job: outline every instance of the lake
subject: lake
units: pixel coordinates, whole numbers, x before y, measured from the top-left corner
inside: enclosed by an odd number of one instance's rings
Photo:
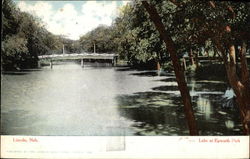
[[[71,135],[92,136],[135,135],[188,135],[189,133],[184,114],[183,107],[175,78],[173,73],[146,70],[140,71],[131,69],[127,67],[97,67],[94,65],[85,65],[83,69],[80,64],[74,63],[64,63],[60,65],[54,65],[52,70],[48,67],[43,67],[40,69],[26,70],[14,72],[6,72],[2,74],[1,101],[1,135]],[[242,135],[242,131],[239,112],[236,108],[224,108],[221,106],[226,104],[234,100],[226,100],[225,95],[230,95],[230,91],[224,81],[215,79],[208,80],[196,77],[188,77],[187,80],[192,100],[199,131],[200,135]]]

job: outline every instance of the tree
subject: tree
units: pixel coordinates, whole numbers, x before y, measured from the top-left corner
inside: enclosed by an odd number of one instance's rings
[[[199,48],[203,45],[208,41],[212,41],[211,45],[214,45],[217,50],[216,52],[224,63],[228,79],[230,85],[233,89],[236,95],[236,100],[241,114],[243,127],[245,134],[250,134],[250,91],[249,72],[246,59],[247,46],[249,46],[250,29],[249,26],[250,18],[249,3],[220,2],[216,2],[210,1],[206,3],[194,0],[192,1],[184,1],[181,3],[174,3],[180,10],[182,14],[187,16],[182,16],[187,18],[188,25],[185,26],[190,26],[190,39],[191,43],[196,44]],[[236,63],[239,61],[240,65]],[[184,23],[180,23],[181,26]],[[237,50],[238,47],[241,50]]]
[[[80,38],[80,43],[85,51],[92,52],[94,51],[94,45],[96,50],[99,53],[110,53],[115,51],[114,37],[113,34],[112,27],[110,27],[103,25],[101,25],[89,32],[85,35],[81,37]]]
[[[149,14],[152,21],[155,25],[156,28],[160,34],[161,37],[165,43],[166,46],[171,58],[173,64],[174,70],[176,77],[176,82],[177,80],[179,90],[180,90],[184,106],[185,113],[189,128],[190,135],[198,135],[198,131],[196,125],[193,109],[192,107],[190,95],[187,86],[182,68],[178,60],[177,52],[172,39],[169,35],[164,26],[158,13],[157,12],[156,8],[145,1],[141,1],[146,10]]]
[[[250,134],[250,79],[248,67],[246,57],[247,44],[249,45],[250,40],[250,36],[249,31],[250,31],[249,24],[250,16],[249,3],[242,3],[239,5],[235,5],[235,3],[227,2],[220,4],[214,5],[216,4],[210,0],[210,5],[215,11],[215,12],[222,8],[223,14],[216,17],[220,19],[227,17],[225,21],[221,21],[216,23],[221,28],[220,32],[216,32],[220,37],[214,35],[213,40],[217,48],[221,53],[224,63],[226,70],[229,83],[233,89],[235,94],[236,94],[236,98],[237,104],[239,108],[242,120],[243,127],[245,134]],[[236,53],[237,45],[241,45],[239,50],[240,62],[239,70],[240,74],[238,74],[237,69],[237,64]]]
[[[31,15],[27,13],[23,12],[16,8],[15,4],[10,0],[4,0],[2,3],[2,16],[3,20],[2,29],[2,55],[1,53],[2,68],[5,70],[9,70],[27,68],[33,68],[37,67],[38,55],[49,54],[54,50],[62,49],[62,41],[59,36],[54,35],[45,29],[40,19]]]
[[[150,67],[155,69],[156,63],[159,69],[160,65],[169,57],[163,52],[166,52],[166,49],[162,42],[162,39],[157,38],[159,37],[158,32],[155,32],[152,23],[149,21],[148,16],[144,11],[144,9],[142,5],[138,3],[133,2],[133,3],[128,4],[122,8],[119,15],[116,19],[114,24],[118,34],[117,52],[126,60],[133,66],[138,65],[150,66]]]
[[[6,68],[13,69],[13,65],[15,69],[16,68],[21,68],[21,65],[22,63],[25,59],[25,57],[28,53],[28,48],[26,47],[27,43],[27,39],[25,39],[17,35],[13,36],[7,36],[5,40],[5,41],[2,42],[2,65]]]

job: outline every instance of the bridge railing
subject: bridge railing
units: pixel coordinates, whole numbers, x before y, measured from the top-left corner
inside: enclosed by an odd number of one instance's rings
[[[46,55],[42,55],[38,56],[39,59],[48,58],[63,57],[72,57],[76,56],[74,57],[81,56],[86,56],[84,57],[89,56],[100,56],[104,57],[102,56],[110,57],[114,57],[119,55],[112,53],[111,54],[107,53],[72,53],[70,54],[58,54]]]

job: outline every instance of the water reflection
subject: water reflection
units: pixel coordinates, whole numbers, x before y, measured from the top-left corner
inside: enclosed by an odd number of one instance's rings
[[[134,120],[135,124],[133,125],[133,129],[137,135],[188,135],[188,131],[184,117],[183,109],[177,105],[180,105],[180,98],[173,95],[171,97],[167,93],[149,92],[140,92],[132,95],[122,95],[117,97],[117,100],[120,107],[120,112],[121,116],[125,116],[127,118]]]
[[[151,88],[152,92],[138,92],[131,95],[127,95],[119,96],[118,101],[120,108],[121,115],[140,123],[139,125],[133,125],[137,135],[188,135],[188,131],[186,123],[180,96],[175,78],[169,75],[166,79],[156,80],[164,82],[161,86]],[[201,80],[193,78],[187,78],[188,83],[196,117],[201,135],[238,135],[242,134],[239,113],[236,109],[225,109],[222,107],[223,103],[222,97],[227,87],[225,83],[221,81],[205,80]],[[147,72],[132,74],[131,75],[143,77],[153,77],[158,75],[153,72]],[[158,100],[156,104],[154,100]]]
[[[203,96],[199,95],[197,101],[198,113],[200,113],[204,114],[206,120],[209,120],[210,118],[210,116],[212,112],[211,108],[212,109],[210,100],[202,97]]]

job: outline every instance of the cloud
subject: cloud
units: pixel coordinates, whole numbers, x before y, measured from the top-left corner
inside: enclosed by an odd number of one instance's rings
[[[32,14],[39,17],[43,22],[48,30],[53,33],[59,35],[65,35],[69,38],[76,40],[79,39],[79,36],[84,34],[101,24],[107,25],[111,25],[113,20],[117,14],[118,7],[118,3],[115,1],[87,1],[82,3],[81,9],[77,9],[73,4],[66,0],[62,8],[57,9],[48,1],[42,1],[36,2],[32,4],[25,1],[20,1],[17,5],[21,10]],[[126,0],[123,4],[126,4]]]
[[[95,1],[87,1],[86,3],[82,5],[82,10],[81,10],[84,15],[89,16],[94,16],[103,18],[104,17],[109,17],[114,16],[118,6],[117,5],[116,1],[109,1],[107,2],[103,1],[99,2]]]
[[[33,15],[34,15],[42,19],[44,22],[49,21],[50,21],[50,18],[52,14],[52,7],[49,3],[45,2],[38,2],[34,5],[30,5],[23,1],[19,2],[17,6],[19,7],[21,11],[24,11],[32,14]]]

